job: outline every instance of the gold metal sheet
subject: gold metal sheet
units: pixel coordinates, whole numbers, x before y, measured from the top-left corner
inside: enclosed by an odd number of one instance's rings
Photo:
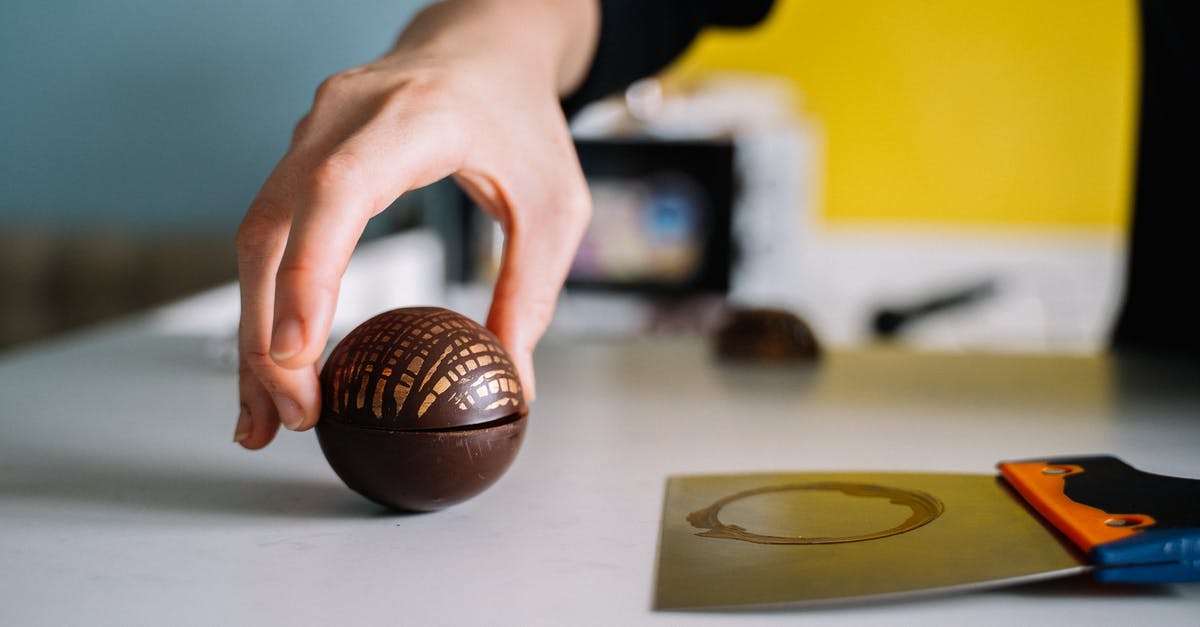
[[[671,477],[668,482],[659,545],[655,608],[665,610],[855,602],[1002,585],[1081,573],[1088,568],[1083,557],[1021,502],[996,476],[900,473],[795,473]]]

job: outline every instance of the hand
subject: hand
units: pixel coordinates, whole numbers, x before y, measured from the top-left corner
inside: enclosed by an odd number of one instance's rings
[[[290,148],[253,201],[239,229],[237,239],[241,302],[239,388],[241,407],[234,440],[253,450],[268,445],[281,424],[295,431],[315,426],[321,406],[316,364],[327,341],[341,277],[367,221],[404,193],[452,175],[474,200],[500,222],[505,234],[504,252],[487,324],[511,353],[530,401],[534,391],[532,351],[551,320],[557,297],[590,214],[590,200],[558,99],[565,86],[581,79],[591,49],[580,54],[577,47],[595,45],[589,38],[533,36],[572,24],[590,33],[597,28],[594,3],[465,1],[436,4],[417,17],[391,53],[377,61],[330,77],[319,87],[311,110],[296,127]],[[562,21],[565,6],[586,10],[578,22]],[[536,19],[550,20],[540,30]]]

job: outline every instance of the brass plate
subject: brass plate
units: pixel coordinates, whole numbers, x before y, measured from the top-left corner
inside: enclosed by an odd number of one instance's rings
[[[668,482],[659,547],[655,606],[656,610],[792,605],[875,600],[1003,585],[1080,573],[1088,568],[1083,557],[1036,516],[994,475],[886,473],[801,473],[671,477]]]

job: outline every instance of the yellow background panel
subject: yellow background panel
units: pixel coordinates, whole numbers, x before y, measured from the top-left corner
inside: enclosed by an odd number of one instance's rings
[[[822,214],[826,221],[858,220],[976,224],[1118,227],[1126,225],[1131,186],[1137,75],[1136,7],[1127,0],[859,0],[779,0],[766,24],[749,31],[709,30],[671,71],[683,79],[706,70],[741,70],[772,73],[790,78],[801,91],[803,114],[816,120],[825,133]]]

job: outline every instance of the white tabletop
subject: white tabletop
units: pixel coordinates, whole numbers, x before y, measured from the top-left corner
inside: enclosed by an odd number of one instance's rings
[[[756,613],[658,613],[650,610],[658,524],[668,474],[735,471],[912,470],[991,473],[997,460],[1057,454],[1112,453],[1149,472],[1200,477],[1200,371],[1191,366],[1078,357],[918,355],[892,351],[832,353],[812,371],[719,367],[696,338],[614,343],[550,342],[538,350],[539,393],[523,450],[509,473],[488,492],[458,507],[425,515],[390,515],[346,489],[327,466],[311,433],[282,433],[267,450],[251,454],[230,443],[237,406],[234,372],[213,358],[212,339],[183,333],[145,315],[2,355],[0,367],[0,625],[379,624],[953,624],[1195,624],[1200,612],[1200,586],[1106,587],[1082,578],[895,604]]]

